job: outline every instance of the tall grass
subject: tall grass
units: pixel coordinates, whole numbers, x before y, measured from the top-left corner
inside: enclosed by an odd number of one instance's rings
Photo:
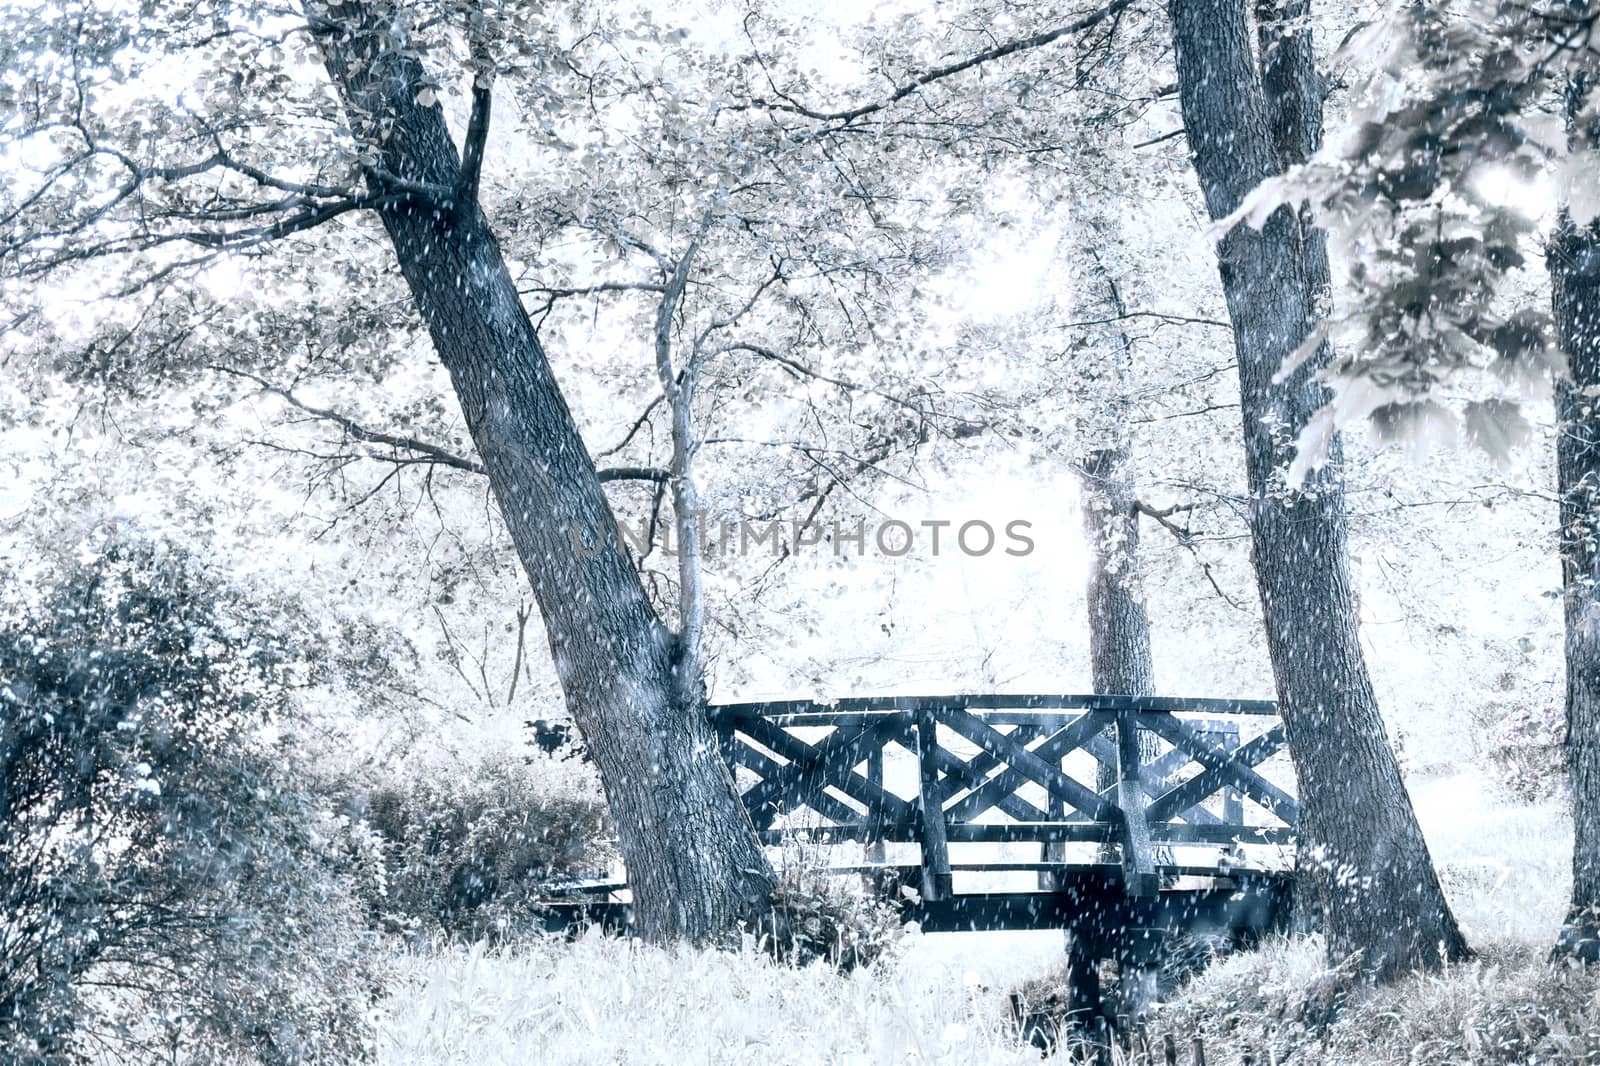
[[[1178,1035],[1182,1044],[1196,1034],[1204,1039],[1210,1066],[1234,1066],[1253,1056],[1255,1062],[1305,1063],[1320,1066],[1576,1066],[1600,1062],[1600,973],[1547,962],[1544,949],[1498,945],[1484,950],[1477,959],[1430,974],[1417,974],[1380,989],[1352,989],[1342,975],[1324,969],[1320,940],[1272,940],[1257,951],[1218,962],[1156,1013],[1151,1031]]]
[[[1064,1050],[1043,1061],[1036,1050],[1018,1044],[1004,994],[1061,963],[1059,933],[1039,933],[1028,939],[1015,934],[911,935],[895,955],[844,976],[820,964],[796,969],[751,949],[737,953],[653,948],[591,934],[573,942],[535,937],[498,951],[461,947],[405,956],[379,1025],[383,1066],[766,1063],[777,1064],[1026,1064],[1070,1061]],[[1473,779],[1431,782],[1417,791],[1418,809],[1451,901],[1481,956],[1476,961],[1376,990],[1354,990],[1326,970],[1319,940],[1271,940],[1259,950],[1219,961],[1158,1009],[1151,1031],[1205,1039],[1211,1066],[1231,1066],[1271,1050],[1279,1063],[1327,1066],[1512,1066],[1600,1064],[1600,975],[1547,965],[1543,956],[1559,925],[1568,887],[1571,831],[1560,805],[1502,805]]]
[[[463,948],[407,957],[401,963],[401,986],[380,1018],[380,1061],[386,1066],[579,1066],[614,1063],[680,1065],[721,1064],[1038,1063],[1037,1052],[1018,1046],[1006,1022],[1000,990],[987,989],[957,967],[932,964],[918,951],[843,975],[819,964],[799,969],[774,962],[753,948],[739,953],[656,948],[590,933],[574,942],[534,938],[502,952]]]

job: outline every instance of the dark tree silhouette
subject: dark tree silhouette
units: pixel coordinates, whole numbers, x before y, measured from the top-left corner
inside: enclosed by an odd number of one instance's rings
[[[380,182],[399,195],[384,197],[377,209],[417,308],[447,369],[501,512],[537,599],[566,700],[603,782],[634,896],[637,927],[647,939],[714,940],[768,909],[774,880],[705,718],[703,682],[682,672],[676,636],[660,622],[615,533],[616,525],[604,491],[499,248],[476,199],[477,174],[489,125],[490,91],[480,73],[464,150],[458,155],[440,108],[418,102],[427,83],[420,62],[406,51],[382,5],[351,1],[308,16],[357,138],[380,147]]]
[[[1311,329],[1330,276],[1324,237],[1304,217],[1281,207],[1260,230],[1235,226],[1218,245],[1219,270],[1236,337],[1253,551],[1273,671],[1301,793],[1302,887],[1327,933],[1330,953],[1337,958],[1359,953],[1364,974],[1379,980],[1467,955],[1467,948],[1444,896],[1388,740],[1359,642],[1350,581],[1345,512],[1335,443],[1331,462],[1298,489],[1282,481],[1297,434],[1327,398],[1314,373],[1328,358],[1327,346],[1281,381],[1278,372]],[[1170,0],[1183,117],[1199,182],[1212,218],[1227,218],[1259,183],[1312,154],[1321,137],[1321,82],[1315,70],[1305,1],[1258,5],[1259,42],[1254,42],[1244,0]]]
[[[1600,498],[1600,415],[1596,395],[1600,390],[1600,222],[1578,227],[1564,211],[1548,253],[1557,336],[1569,373],[1555,382],[1558,429],[1557,459],[1565,617],[1567,755],[1574,821],[1573,888],[1569,914],[1555,950],[1592,962],[1600,962],[1600,543]],[[1589,79],[1579,77],[1568,88],[1569,133],[1575,148],[1600,144],[1600,128],[1582,128],[1576,120],[1592,89]]]

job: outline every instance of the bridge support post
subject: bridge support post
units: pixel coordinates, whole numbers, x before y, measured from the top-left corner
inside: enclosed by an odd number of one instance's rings
[[[871,825],[872,836],[866,843],[864,849],[864,858],[867,863],[882,864],[886,862],[886,848],[882,835],[882,815],[880,811],[878,816]],[[882,746],[874,746],[867,754],[867,779],[875,788],[882,789],[884,782],[884,752]]]
[[[1124,920],[1115,949],[1118,973],[1115,1013],[1119,1028],[1127,1025],[1127,1031],[1134,1029],[1146,1018],[1158,995],[1158,979],[1160,966],[1169,949],[1168,930],[1151,923],[1156,920],[1148,908],[1136,905],[1124,909]]]
[[[953,889],[943,804],[943,790],[940,786],[937,758],[937,722],[933,708],[925,707],[917,712],[918,755],[920,776],[919,813],[922,859],[922,895],[925,900],[936,901],[947,899],[952,895]]]
[[[1066,936],[1067,959],[1068,1023],[1081,1034],[1094,1034],[1103,1020],[1103,1004],[1098,965],[1099,961],[1096,938],[1079,929],[1069,927]]]
[[[1135,898],[1153,897],[1159,892],[1159,882],[1154,869],[1153,850],[1145,810],[1147,798],[1142,781],[1141,759],[1138,744],[1138,716],[1133,711],[1120,711],[1116,722],[1118,765],[1117,803],[1123,820],[1122,859],[1126,893]]]
[[[1064,864],[1067,856],[1067,847],[1065,843],[1057,841],[1041,843],[1040,862]],[[1049,892],[1059,891],[1063,885],[1058,871],[1046,869],[1037,874],[1037,883],[1039,890]],[[1051,821],[1063,821],[1066,817],[1066,805],[1058,795],[1053,791],[1048,794],[1046,811]],[[1054,766],[1064,772],[1066,759],[1062,756],[1052,761]]]

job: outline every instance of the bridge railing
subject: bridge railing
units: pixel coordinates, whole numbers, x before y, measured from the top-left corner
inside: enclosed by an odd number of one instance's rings
[[[831,841],[914,842],[921,846],[924,894],[937,899],[951,892],[951,843],[1115,843],[1119,848],[1128,893],[1149,896],[1159,888],[1155,856],[1164,844],[1293,844],[1299,808],[1294,798],[1256,769],[1285,746],[1283,727],[1278,721],[1241,743],[1240,720],[1278,716],[1272,702],[1091,695],[967,696],[845,698],[829,703],[794,701],[731,704],[711,708],[725,760],[755,780],[741,793],[756,829],[767,843],[785,836],[778,819],[809,809]],[[893,746],[916,758],[919,772],[914,796],[903,796],[885,784],[884,759]],[[1103,791],[1069,773],[1065,760],[1079,751],[1112,771],[1114,786]],[[1141,736],[1158,737],[1155,756],[1141,755]],[[1265,821],[1245,823],[1246,801],[1265,813]],[[941,734],[960,740],[964,753],[941,743]]]

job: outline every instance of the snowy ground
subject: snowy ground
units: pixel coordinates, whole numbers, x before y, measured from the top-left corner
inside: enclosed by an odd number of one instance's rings
[[[575,943],[536,942],[499,955],[463,949],[401,960],[402,982],[383,1009],[384,1066],[519,1066],[526,1063],[813,1063],[1033,1063],[1037,1053],[1017,1047],[1005,1024],[1004,993],[1058,966],[1061,955],[1060,933],[1046,932],[912,935],[897,959],[849,976],[777,966],[752,953],[663,952],[593,935]],[[1549,943],[1561,919],[1570,859],[1570,829],[1557,803],[1524,807],[1499,801],[1471,774],[1411,782],[1412,795],[1454,906],[1474,943],[1493,952],[1520,952]]]

